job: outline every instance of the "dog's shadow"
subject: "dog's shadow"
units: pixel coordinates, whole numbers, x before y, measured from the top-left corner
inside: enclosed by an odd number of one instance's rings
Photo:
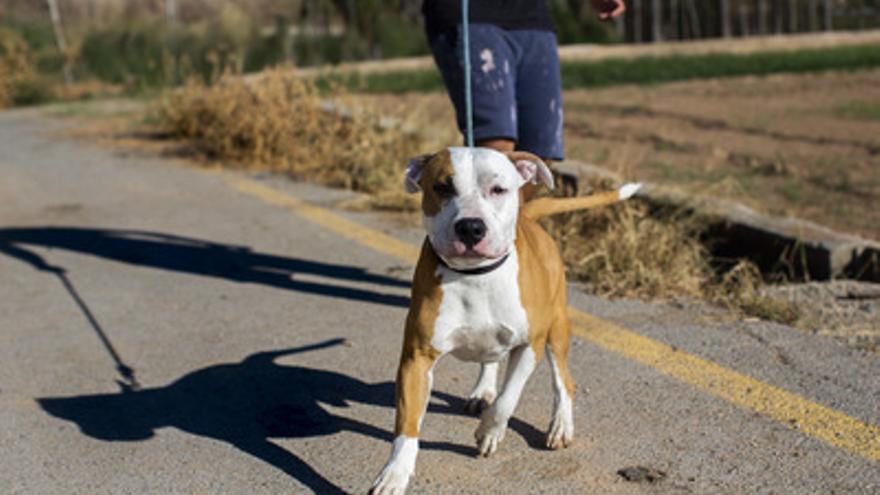
[[[345,493],[341,489],[293,453],[269,441],[270,438],[299,438],[325,436],[348,430],[391,442],[394,434],[381,428],[329,412],[322,404],[346,408],[353,402],[392,408],[394,403],[394,383],[369,384],[340,373],[303,367],[277,364],[276,360],[284,356],[333,347],[342,343],[340,338],[309,346],[254,354],[237,363],[215,365],[192,372],[167,386],[140,390],[123,389],[120,393],[36,399],[41,408],[53,416],[76,423],[83,433],[93,438],[109,441],[141,441],[151,438],[159,428],[173,427],[192,434],[223,441],[285,472],[316,493]],[[434,396],[447,404],[432,403],[429,409],[432,413],[460,414],[463,400],[441,392]],[[444,442],[421,442],[422,447],[431,450],[443,450],[469,456],[477,454],[474,447]],[[531,445],[540,433],[524,423],[514,420],[511,426],[525,436]]]

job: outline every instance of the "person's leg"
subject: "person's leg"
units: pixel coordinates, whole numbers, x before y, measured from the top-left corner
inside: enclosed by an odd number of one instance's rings
[[[531,152],[543,159],[560,160],[564,159],[563,148],[563,106],[560,68],[555,33],[535,30],[510,31],[511,38],[519,49],[520,56],[516,70],[516,94],[518,118],[518,134],[517,149]]]
[[[475,145],[479,147],[484,147],[494,149],[503,153],[510,152],[515,150],[515,142],[510,139],[489,139],[485,140],[480,140],[475,142]]]
[[[471,48],[473,123],[476,146],[491,148],[504,153],[517,150],[518,126],[518,116],[515,78],[518,64],[518,53],[514,53],[509,32],[489,24],[472,24],[470,32],[471,38]],[[437,37],[431,46],[435,62],[443,77],[448,94],[456,110],[457,123],[462,134],[466,139],[466,117],[462,53],[459,36],[449,33]],[[539,186],[527,185],[520,189],[521,203],[530,199],[537,193]]]
[[[515,149],[531,152],[540,157],[552,169],[552,163],[563,159],[563,116],[561,78],[555,33],[546,31],[523,30],[509,32],[509,36],[516,48],[519,55],[516,71],[516,93],[518,120],[518,140]],[[525,191],[526,196],[535,192],[535,188]]]
[[[470,25],[470,49],[474,139],[475,145],[492,148],[504,152],[513,150],[517,139],[515,84],[515,57],[505,31],[495,25],[479,23]],[[455,108],[457,124],[464,138],[467,128],[464,89],[463,53],[460,33],[447,33],[437,37],[432,44],[432,50],[436,64],[441,73],[449,96]]]

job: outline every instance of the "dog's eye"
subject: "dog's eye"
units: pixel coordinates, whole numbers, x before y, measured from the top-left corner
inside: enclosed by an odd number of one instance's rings
[[[440,197],[445,199],[453,197],[456,193],[454,185],[450,182],[436,184],[433,188],[434,192]]]
[[[494,186],[493,186],[491,190],[491,194],[496,195],[500,195],[504,194],[508,192],[508,190],[498,185]]]

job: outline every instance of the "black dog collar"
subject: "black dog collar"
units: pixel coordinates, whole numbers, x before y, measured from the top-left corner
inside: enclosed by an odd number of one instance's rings
[[[441,264],[448,269],[454,272],[464,275],[478,275],[490,273],[502,266],[509,257],[510,253],[507,254],[495,262],[491,264],[470,269],[459,269],[451,267],[444,259],[435,253],[435,254]]]

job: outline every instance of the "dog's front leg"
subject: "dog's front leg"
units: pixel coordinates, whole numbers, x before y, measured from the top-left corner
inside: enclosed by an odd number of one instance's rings
[[[370,495],[402,495],[414,470],[418,449],[418,436],[429,398],[432,384],[432,368],[438,357],[436,351],[412,349],[405,343],[398,371],[396,389],[396,411],[395,438],[390,456],[384,468],[374,482],[370,491]]]
[[[498,363],[482,363],[479,377],[468,397],[464,405],[465,411],[471,414],[478,414],[489,407],[495,399],[496,395],[497,377]]]
[[[489,456],[494,452],[504,436],[508,422],[516,407],[526,382],[534,370],[539,357],[530,345],[524,345],[511,351],[502,391],[493,404],[483,412],[480,424],[475,433],[478,448],[481,456]]]

